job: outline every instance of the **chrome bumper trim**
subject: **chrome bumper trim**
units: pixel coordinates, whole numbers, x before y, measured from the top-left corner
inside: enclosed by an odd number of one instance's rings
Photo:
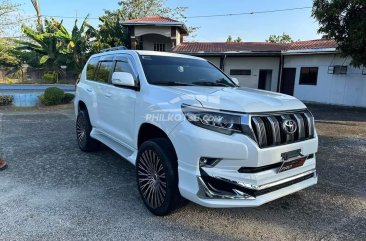
[[[232,191],[233,193],[228,192],[219,190],[203,180],[202,177],[198,177],[199,182],[202,189],[201,196],[205,196],[209,198],[218,199],[224,199],[255,200],[257,195],[253,194],[248,194],[251,192],[245,193],[247,192],[243,191],[233,188]],[[296,175],[277,181],[257,186],[252,185],[233,181],[218,177],[213,177],[219,180],[227,182],[231,184],[255,191],[258,191],[270,188],[293,181],[312,174],[312,178],[316,178],[317,176],[315,169]]]
[[[297,175],[296,175],[283,179],[273,182],[265,184],[259,185],[255,185],[239,182],[220,177],[214,176],[214,178],[224,181],[246,188],[254,190],[261,190],[276,186],[302,177],[313,173],[315,178],[317,176],[316,171],[317,170],[313,169]]]
[[[228,193],[226,194],[212,187],[208,187],[201,177],[198,177],[198,179],[200,183],[203,188],[205,193],[209,198],[218,199],[239,199],[243,200],[254,199],[256,198],[245,193],[235,189],[232,190],[236,193],[235,195]]]

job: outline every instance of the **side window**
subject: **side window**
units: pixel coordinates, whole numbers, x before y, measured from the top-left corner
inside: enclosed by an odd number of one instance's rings
[[[317,85],[318,69],[318,67],[303,67],[301,68],[299,84],[302,85]]]
[[[126,72],[132,74],[132,75],[136,81],[137,77],[133,70],[131,66],[128,62],[122,61],[117,61],[115,67],[114,72]]]
[[[97,66],[99,58],[100,57],[93,57],[88,63],[87,67],[87,71],[86,74],[87,80],[94,80],[95,74],[95,73]]]
[[[100,64],[97,72],[95,78],[96,81],[104,83],[108,83],[109,81],[109,77],[113,67],[113,62],[109,61],[107,62],[100,62]]]

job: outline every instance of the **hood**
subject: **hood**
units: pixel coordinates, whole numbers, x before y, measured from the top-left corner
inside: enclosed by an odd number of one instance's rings
[[[295,97],[279,93],[241,87],[240,88],[222,87],[190,86],[186,86],[182,87],[167,87],[178,94],[185,95],[194,95],[197,100],[201,103],[203,107],[208,108],[223,110],[251,113],[264,112],[271,112],[301,109],[307,108],[304,104]]]

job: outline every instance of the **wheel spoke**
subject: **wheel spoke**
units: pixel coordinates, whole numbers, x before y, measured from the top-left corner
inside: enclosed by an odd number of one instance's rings
[[[145,200],[149,206],[155,209],[161,206],[164,202],[167,188],[165,174],[163,165],[159,156],[155,151],[151,149],[146,149],[140,156],[137,167],[138,181],[139,187]]]

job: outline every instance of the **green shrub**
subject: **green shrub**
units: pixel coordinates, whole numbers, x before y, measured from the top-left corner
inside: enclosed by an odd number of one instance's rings
[[[0,106],[10,105],[11,104],[13,100],[13,96],[0,96]]]
[[[44,105],[57,105],[63,103],[64,95],[64,91],[56,87],[50,87],[45,90],[44,95],[40,96],[39,97],[39,98]]]
[[[45,73],[42,77],[42,78],[46,83],[50,83],[51,84],[56,82],[57,76],[55,73],[51,72],[49,73]]]
[[[74,94],[70,93],[65,93],[64,97],[63,98],[63,103],[66,104],[72,101],[74,98],[75,97]]]

